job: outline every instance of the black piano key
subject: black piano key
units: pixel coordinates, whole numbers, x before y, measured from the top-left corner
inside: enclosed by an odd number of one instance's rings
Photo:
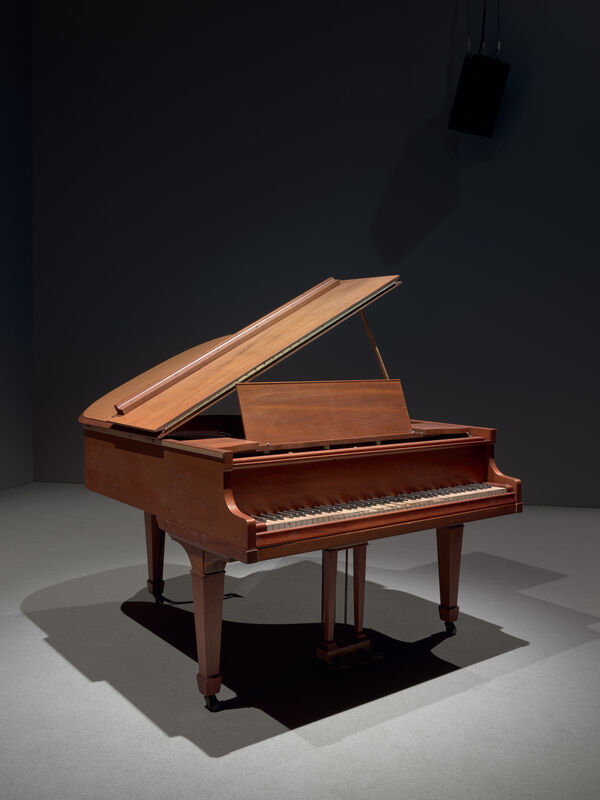
[[[282,511],[257,514],[254,518],[263,522],[283,520],[293,518],[301,519],[312,516],[318,517],[325,513],[340,512],[345,512],[364,509],[366,511],[373,507],[400,504],[413,500],[419,500],[430,499],[434,501],[443,501],[445,498],[492,488],[492,484],[486,482],[482,483],[473,483],[409,492],[400,492],[395,494],[320,505],[312,507],[303,507]]]

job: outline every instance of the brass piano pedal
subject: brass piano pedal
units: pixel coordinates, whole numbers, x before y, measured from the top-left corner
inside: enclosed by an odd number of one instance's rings
[[[327,663],[340,662],[345,658],[359,653],[368,652],[371,647],[370,639],[364,638],[354,642],[336,643],[338,642],[327,642],[317,649],[316,656]]]

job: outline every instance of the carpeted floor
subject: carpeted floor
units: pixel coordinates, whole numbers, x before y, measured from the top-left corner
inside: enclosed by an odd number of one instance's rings
[[[147,596],[142,513],[70,484],[32,484],[0,492],[2,579],[0,583],[1,728],[0,796],[9,800],[163,799],[344,798],[477,800],[516,799],[596,800],[600,795],[600,574],[600,510],[529,506],[523,514],[465,526],[457,637],[445,638],[437,612],[437,570],[434,532],[418,533],[369,544],[365,620],[384,658],[346,670],[327,670],[314,660],[320,610],[320,558],[318,553],[251,566],[229,564],[225,590],[240,596],[226,599],[223,641],[224,709],[216,715],[206,711],[196,687],[192,606],[158,607]],[[185,552],[168,540],[165,595],[178,599],[192,598]]]

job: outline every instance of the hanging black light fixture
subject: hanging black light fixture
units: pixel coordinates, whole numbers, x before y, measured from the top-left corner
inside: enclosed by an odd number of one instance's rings
[[[487,0],[483,1],[481,36],[477,53],[471,51],[471,25],[470,4],[467,0],[467,53],[464,60],[448,125],[449,129],[482,136],[491,137],[509,72],[510,65],[500,60],[501,41],[500,28],[500,0],[497,0],[497,39],[496,52],[493,57],[485,55],[485,35]]]

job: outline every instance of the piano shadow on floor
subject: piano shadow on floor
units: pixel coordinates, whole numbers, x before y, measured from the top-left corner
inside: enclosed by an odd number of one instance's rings
[[[423,683],[528,644],[492,624],[462,614],[458,636],[448,641],[437,613],[437,605],[414,594],[389,589],[367,580],[366,590],[366,627],[383,658],[347,669],[330,669],[314,657],[320,636],[319,613],[320,565],[303,559],[268,570],[253,572],[243,578],[227,577],[225,590],[242,596],[226,599],[222,641],[223,711],[213,715],[203,709],[203,699],[195,688],[195,634],[191,606],[160,606],[153,603],[143,588],[126,602],[114,601],[115,594],[122,594],[126,586],[145,584],[143,567],[129,567],[88,576],[39,591],[22,603],[25,614],[48,634],[47,642],[90,680],[108,682],[170,736],[183,735],[210,754],[217,756]],[[191,582],[188,574],[168,579],[164,594],[174,599],[191,598]],[[461,651],[461,658],[447,659],[455,651]],[[428,702],[439,699],[437,690]],[[436,648],[447,656],[436,655]]]

